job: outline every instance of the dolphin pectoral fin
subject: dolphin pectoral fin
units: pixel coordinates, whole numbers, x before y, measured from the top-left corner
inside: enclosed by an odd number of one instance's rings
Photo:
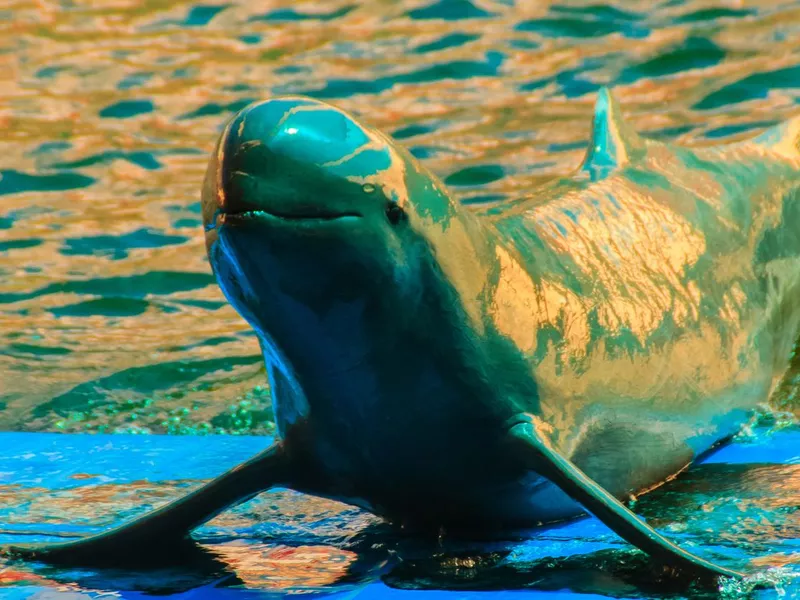
[[[743,579],[745,574],[715,564],[684,550],[660,534],[608,492],[591,479],[570,461],[551,448],[549,444],[537,429],[537,418],[526,414],[514,419],[509,430],[510,440],[517,448],[517,455],[531,469],[548,478],[575,501],[579,503],[622,538],[657,559],[669,565],[703,578],[723,576]]]
[[[246,501],[265,489],[287,483],[290,479],[290,464],[281,444],[276,443],[251,459],[235,467],[188,494],[138,518],[105,532],[69,542],[14,545],[1,548],[0,554],[13,558],[32,558],[55,564],[98,565],[127,564],[164,560],[170,556],[174,559],[182,554],[180,550],[193,542],[187,537],[191,530],[233,505]]]

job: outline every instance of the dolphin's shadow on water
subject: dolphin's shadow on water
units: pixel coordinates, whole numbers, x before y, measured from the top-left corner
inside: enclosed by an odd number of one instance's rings
[[[541,531],[528,540],[471,542],[447,537],[441,540],[424,539],[375,520],[358,529],[344,522],[345,536],[316,535],[313,527],[293,529],[285,523],[275,528],[252,527],[244,534],[206,536],[174,546],[161,546],[144,555],[131,556],[124,568],[65,569],[35,563],[11,565],[38,579],[92,590],[134,590],[156,595],[169,595],[201,587],[242,587],[276,592],[297,589],[333,592],[380,581],[392,588],[465,591],[524,589],[569,591],[625,598],[718,598],[718,591],[701,589],[653,563],[647,556],[623,543],[596,521],[584,521],[561,528]],[[800,553],[800,465],[752,464],[705,464],[696,467],[638,501],[637,511],[673,538],[690,544],[701,554],[742,566],[749,560],[777,550],[785,554]],[[796,562],[774,554],[758,567]],[[342,521],[357,520],[351,508],[338,513]],[[303,496],[292,496],[290,502],[303,503]],[[739,594],[735,597],[747,597],[747,583]],[[800,574],[800,567],[788,567],[789,572]]]

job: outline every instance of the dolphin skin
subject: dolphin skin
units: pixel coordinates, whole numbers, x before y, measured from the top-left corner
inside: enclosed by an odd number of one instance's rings
[[[494,535],[576,517],[588,510],[625,539],[688,576],[711,580],[742,573],[708,562],[668,541],[619,501],[658,486],[734,435],[767,399],[787,369],[800,318],[800,116],[751,139],[720,147],[686,148],[641,137],[625,124],[609,91],[600,90],[585,162],[573,173],[498,206],[468,208],[455,202],[441,182],[396,142],[341,110],[308,97],[278,97],[246,107],[228,123],[212,155],[202,193],[208,257],[224,295],[258,334],[268,373],[279,437],[271,448],[179,500],[105,533],[71,542],[6,548],[6,553],[58,563],[124,563],[132,553],[180,539],[223,509],[276,485],[351,503],[423,534]]]

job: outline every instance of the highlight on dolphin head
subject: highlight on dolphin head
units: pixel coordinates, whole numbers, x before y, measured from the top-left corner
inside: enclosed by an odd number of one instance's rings
[[[374,321],[389,320],[400,330],[404,318],[410,321],[433,279],[442,280],[442,268],[455,274],[469,272],[463,265],[447,264],[437,249],[447,244],[447,256],[458,256],[454,248],[476,242],[470,237],[480,230],[446,193],[440,182],[402,147],[383,134],[358,122],[348,112],[308,98],[280,97],[251,105],[236,115],[225,128],[210,161],[203,192],[203,210],[209,258],[227,298],[261,335],[291,353],[291,346],[331,336],[331,328],[346,327],[330,315],[349,313],[351,321],[369,310]],[[472,250],[461,252],[461,263],[477,253]]]
[[[376,160],[385,153],[384,144],[340,110],[304,99],[285,98],[269,100],[249,106],[235,116],[221,135],[216,158],[218,162],[209,169],[215,177],[216,197],[217,209],[231,221],[239,221],[245,218],[311,224],[318,227],[325,221],[346,223],[369,217],[378,210],[388,210],[389,206],[378,206],[373,189],[367,181],[369,175],[389,167]]]

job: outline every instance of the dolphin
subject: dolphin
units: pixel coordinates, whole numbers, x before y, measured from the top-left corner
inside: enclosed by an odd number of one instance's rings
[[[640,136],[625,123],[615,100],[605,88],[598,94],[589,149],[579,168],[516,199],[484,208],[459,205],[437,178],[398,143],[339,108],[306,97],[277,97],[245,107],[227,124],[210,159],[202,193],[207,255],[225,297],[258,334],[271,387],[278,437],[270,448],[184,497],[107,532],[71,542],[7,548],[6,553],[58,563],[126,562],[126,556],[185,538],[192,529],[232,505],[277,485],[350,503],[422,534],[499,535],[590,513],[654,559],[702,580],[744,574],[701,558],[667,539],[630,510],[622,501],[657,487],[727,440],[749,422],[786,372],[800,319],[800,116],[750,139],[725,146],[686,148]]]

